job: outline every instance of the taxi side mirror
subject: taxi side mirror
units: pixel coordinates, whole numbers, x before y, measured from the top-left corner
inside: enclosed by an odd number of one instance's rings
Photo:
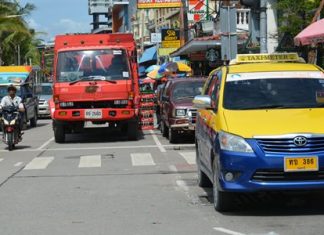
[[[212,109],[212,102],[210,96],[202,95],[198,95],[200,96],[196,96],[193,101],[193,107],[199,109]]]

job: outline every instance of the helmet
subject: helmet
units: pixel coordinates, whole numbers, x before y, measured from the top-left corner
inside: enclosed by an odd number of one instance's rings
[[[15,91],[16,93],[17,89],[14,85],[9,85],[7,89],[8,93],[10,91]]]

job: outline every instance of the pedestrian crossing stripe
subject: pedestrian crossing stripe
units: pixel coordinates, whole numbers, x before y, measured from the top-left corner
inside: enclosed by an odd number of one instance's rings
[[[131,166],[138,167],[142,166],[144,167],[149,166],[153,166],[157,165],[153,158],[151,153],[130,153]],[[52,156],[48,157],[37,157],[31,160],[24,168],[24,170],[42,170],[47,169],[49,165],[56,159]],[[102,155],[85,155],[80,157],[78,167],[83,169],[86,168],[98,168],[102,167]],[[196,159],[195,152],[179,152],[179,155],[185,160],[188,165],[196,165]],[[18,162],[14,165],[15,167],[23,165],[23,162]],[[4,160],[3,158],[0,158],[0,162]]]
[[[90,155],[88,156],[82,156],[80,157],[79,168],[88,168],[101,167],[101,155]]]
[[[151,154],[149,153],[133,153],[135,154],[131,154],[132,164],[134,166],[151,166],[156,165],[153,159]]]
[[[35,170],[46,169],[50,163],[54,160],[54,157],[38,157],[36,158],[35,158],[30,162],[26,165],[24,169],[27,170]]]

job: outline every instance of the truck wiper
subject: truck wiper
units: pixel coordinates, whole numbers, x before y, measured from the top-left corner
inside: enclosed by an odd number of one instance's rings
[[[73,85],[79,82],[88,80],[89,77],[81,77],[81,78],[76,80],[69,83],[69,85]]]
[[[104,81],[116,84],[117,82],[113,80],[111,80],[107,78],[104,76],[85,76],[87,77],[82,77],[79,79],[69,83],[71,85],[73,85],[79,82],[84,81]]]

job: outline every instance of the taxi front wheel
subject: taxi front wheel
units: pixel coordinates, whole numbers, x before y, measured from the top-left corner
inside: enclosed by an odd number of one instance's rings
[[[220,191],[218,187],[218,178],[217,173],[214,169],[213,186],[213,202],[215,210],[219,212],[225,212],[229,211],[233,209],[234,199],[234,195],[233,193]]]

